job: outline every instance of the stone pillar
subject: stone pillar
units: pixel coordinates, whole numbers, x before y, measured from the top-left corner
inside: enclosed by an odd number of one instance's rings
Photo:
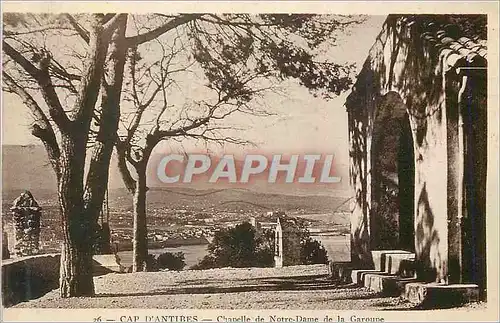
[[[479,285],[482,294],[486,287],[486,231],[485,212],[486,156],[486,146],[485,142],[487,137],[486,122],[486,76],[484,70],[477,68],[453,70],[446,74],[446,95],[448,146],[448,253],[449,260],[447,283],[475,283]]]
[[[27,256],[39,254],[40,227],[41,213],[41,209],[38,205],[29,191],[25,191],[15,200],[12,208],[15,237],[15,243],[14,247],[16,256]]]
[[[481,297],[485,298],[486,282],[486,196],[487,148],[488,131],[487,126],[487,78],[486,67],[474,66],[459,69],[459,74],[462,80],[462,85],[459,97],[459,102],[461,121],[458,126],[461,133],[459,138],[463,144],[462,160],[463,170],[461,178],[461,206],[462,211],[461,232],[462,245],[461,252],[461,283],[477,283],[480,289]]]
[[[460,283],[462,280],[461,276],[462,270],[462,245],[461,228],[462,210],[461,206],[462,202],[462,185],[461,185],[463,174],[463,147],[461,137],[460,123],[458,104],[458,91],[460,87],[460,81],[454,70],[446,74],[446,109],[447,131],[448,176],[447,187],[448,251],[448,275],[446,278],[446,283]]]

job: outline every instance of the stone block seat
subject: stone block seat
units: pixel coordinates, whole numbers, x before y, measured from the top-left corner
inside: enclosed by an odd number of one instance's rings
[[[476,302],[480,300],[479,289],[477,284],[449,284],[431,283],[414,282],[406,284],[403,296],[402,297],[421,308],[443,308],[457,306],[472,302]]]
[[[379,270],[375,269],[353,269],[351,273],[351,283],[355,283],[359,286],[364,286],[365,278],[367,274],[372,274],[383,273]]]
[[[352,283],[376,292],[383,296],[392,297],[400,296],[417,306],[423,308],[439,308],[462,305],[469,302],[479,301],[480,297],[478,285],[472,284],[446,284],[419,282],[417,276],[415,262],[415,253],[403,250],[374,250],[372,253],[373,264],[372,268],[358,269],[354,268],[350,263],[344,262],[334,263],[330,264],[331,276],[334,280],[344,283]]]
[[[416,275],[414,266],[415,260],[415,253],[393,253],[391,254],[387,254],[385,258],[385,268],[384,272],[393,275],[398,275],[405,278],[412,277]]]
[[[377,250],[372,252],[373,264],[372,268],[355,269],[350,263],[342,262],[334,263],[330,264],[330,270],[332,279],[344,283],[352,283],[359,286],[363,286],[383,294],[394,295],[396,292],[400,294],[404,291],[404,284],[415,281],[415,273],[412,269],[411,263],[415,261],[415,254],[404,250]]]
[[[381,271],[386,271],[387,267],[388,261],[389,256],[394,255],[405,255],[409,257],[409,256],[413,255],[414,258],[414,254],[408,251],[402,250],[374,250],[372,251],[371,251],[374,267],[374,269]]]
[[[385,296],[399,296],[404,292],[406,284],[416,281],[416,276],[411,263],[415,261],[415,254],[409,251],[403,250],[372,250],[372,255],[374,270],[370,272],[366,271],[362,274],[358,284]]]
[[[364,278],[364,287],[381,294],[381,295],[394,297],[399,296],[403,294],[405,290],[405,286],[409,283],[415,282],[417,281],[416,277],[401,277],[397,275],[392,275],[385,273],[367,273]]]

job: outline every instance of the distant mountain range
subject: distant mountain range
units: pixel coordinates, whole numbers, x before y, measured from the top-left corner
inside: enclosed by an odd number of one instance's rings
[[[299,211],[303,213],[329,213],[345,211],[349,210],[349,198],[320,195],[299,196],[286,194],[264,193],[238,188],[212,189],[195,189],[175,187],[173,188],[153,188],[148,191],[147,196],[147,204],[149,210],[157,210],[167,207],[171,209],[182,210],[196,210],[197,212],[224,211],[236,212],[253,210],[259,212],[264,213],[278,210],[294,212]],[[111,208],[117,210],[132,211],[132,196],[124,189],[111,190],[109,196]]]

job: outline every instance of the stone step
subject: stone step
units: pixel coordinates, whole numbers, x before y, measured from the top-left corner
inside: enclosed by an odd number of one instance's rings
[[[410,254],[411,252],[403,250],[373,250],[371,252],[374,265],[374,269],[380,271],[384,271],[386,267],[385,262],[386,264],[386,256],[390,254]]]
[[[405,291],[405,285],[417,281],[416,277],[407,278],[403,278],[396,275],[383,274],[377,273],[366,273],[364,279],[364,287],[381,294],[384,296],[392,297],[399,296]]]
[[[378,274],[382,273],[378,270],[372,269],[355,269],[351,271],[351,281],[359,286],[364,286],[365,276],[368,274],[378,273]]]
[[[404,292],[402,296],[410,302],[421,308],[443,308],[457,306],[472,302],[476,302],[480,300],[479,295],[479,289],[477,284],[448,284],[450,285],[435,283],[407,283]]]
[[[393,254],[387,254],[385,258],[385,268],[384,272],[394,275],[398,275],[402,277],[412,277],[415,273],[415,265],[414,267],[415,259],[415,253],[395,253]]]

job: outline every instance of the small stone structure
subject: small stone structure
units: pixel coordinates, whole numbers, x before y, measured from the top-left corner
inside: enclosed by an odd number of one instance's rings
[[[261,222],[253,218],[250,221],[256,231],[256,236],[261,236],[264,229],[270,229],[274,231],[274,260],[276,269],[285,266],[299,265],[300,261],[300,251],[301,251],[299,230],[294,219],[286,216],[284,212],[269,212],[266,216],[272,216],[272,222]]]
[[[274,257],[275,265],[276,268],[280,268],[283,267],[283,230],[280,221],[278,217],[275,232],[275,248],[274,246],[275,253]]]
[[[40,227],[41,213],[41,209],[29,190],[24,192],[14,201],[12,209],[15,235],[15,245],[14,247],[16,256],[29,256],[39,254]]]

